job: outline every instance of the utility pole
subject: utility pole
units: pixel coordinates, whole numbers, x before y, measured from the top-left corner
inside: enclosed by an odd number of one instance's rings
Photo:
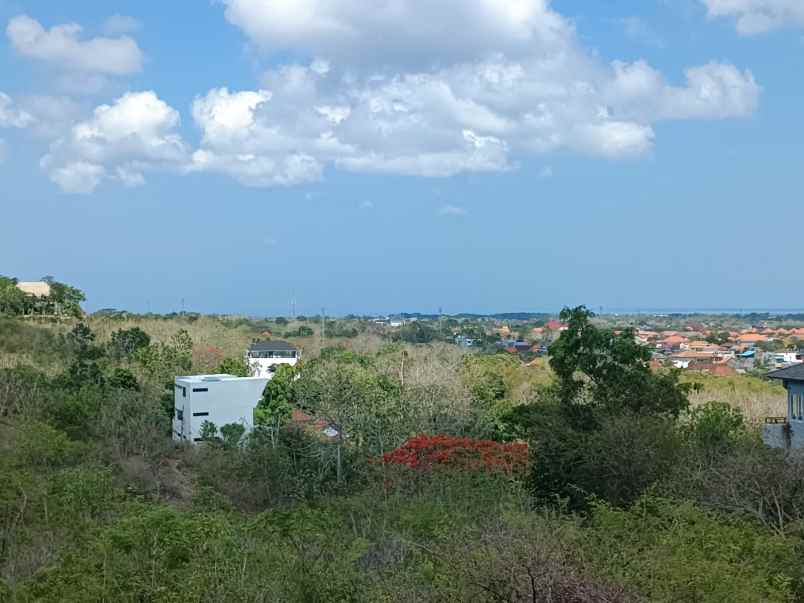
[[[321,314],[321,346],[323,349],[326,334],[325,336],[326,317],[325,312],[325,308],[322,307]]]

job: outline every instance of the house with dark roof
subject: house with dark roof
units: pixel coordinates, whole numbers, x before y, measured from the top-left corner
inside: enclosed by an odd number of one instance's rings
[[[768,378],[781,381],[787,393],[786,417],[766,417],[763,433],[763,439],[768,445],[776,447],[783,447],[787,449],[797,449],[804,448],[804,364],[796,364],[767,373]]]
[[[255,340],[250,346],[246,354],[246,359],[251,376],[271,378],[279,365],[284,364],[295,366],[300,358],[300,351],[294,346],[286,341],[276,340]]]

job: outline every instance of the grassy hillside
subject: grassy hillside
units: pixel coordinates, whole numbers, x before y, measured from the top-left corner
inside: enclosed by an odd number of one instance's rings
[[[198,446],[176,446],[169,437],[170,380],[176,373],[207,370],[220,357],[240,357],[253,336],[296,327],[213,317],[135,317],[122,320],[92,317],[86,330],[71,322],[39,325],[15,320],[0,320],[0,601],[759,601],[791,601],[803,594],[800,522],[804,521],[804,497],[799,488],[804,466],[760,445],[755,432],[728,408],[708,404],[684,415],[605,413],[574,427],[572,415],[561,415],[552,373],[542,359],[525,367],[515,355],[478,355],[447,344],[414,345],[391,342],[371,332],[329,341],[322,352],[317,335],[293,340],[305,348],[305,366],[286,383],[292,404],[343,429],[347,437],[332,439],[283,419],[276,430],[266,423],[246,438],[215,437]],[[696,403],[715,397],[740,405],[777,396],[778,387],[748,377],[721,379],[697,377],[705,386]],[[151,338],[136,351],[121,351],[118,333],[137,327]],[[655,387],[674,389],[672,383],[658,380]]]

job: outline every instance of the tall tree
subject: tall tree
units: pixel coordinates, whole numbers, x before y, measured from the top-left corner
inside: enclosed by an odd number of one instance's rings
[[[582,306],[571,309],[565,308],[561,313],[561,320],[569,326],[550,348],[550,364],[558,379],[558,391],[561,402],[566,405],[590,403],[610,412],[626,411],[652,413],[666,413],[676,416],[688,406],[687,394],[693,386],[680,383],[678,371],[654,373],[649,364],[652,355],[650,349],[638,342],[632,329],[626,329],[618,333],[597,326],[591,321],[595,314]]]
[[[272,378],[266,385],[263,395],[254,412],[255,424],[262,427],[268,431],[273,448],[277,446],[279,431],[292,419],[292,413],[295,402],[294,382],[297,372],[295,367],[287,364],[283,364],[278,366]]]

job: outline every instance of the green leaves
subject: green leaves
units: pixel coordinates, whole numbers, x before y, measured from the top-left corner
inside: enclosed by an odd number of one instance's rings
[[[296,399],[294,387],[294,381],[297,375],[296,367],[286,364],[281,364],[266,385],[263,396],[254,411],[254,420],[256,425],[269,429],[275,443],[278,430],[288,424],[292,417],[292,413]]]
[[[130,329],[122,329],[112,333],[111,340],[108,346],[111,356],[122,359],[131,359],[140,349],[145,348],[150,345],[151,340],[150,336],[137,326]]]
[[[654,374],[649,365],[651,350],[636,341],[633,330],[626,329],[619,333],[598,328],[591,321],[595,314],[582,306],[572,309],[563,309],[560,318],[568,324],[568,328],[550,348],[550,364],[558,377],[560,401],[565,405],[592,403],[606,412],[645,412],[650,414],[663,413],[676,416],[688,407],[687,395],[692,387],[680,383],[678,371]]]
[[[50,294],[46,297],[36,297],[25,293],[17,288],[18,279],[0,276],[0,313],[9,316],[17,316],[32,313],[65,315],[79,318],[84,315],[79,304],[86,300],[83,292],[78,289],[55,280],[48,276],[42,279],[50,285]]]
[[[150,377],[157,381],[172,381],[175,376],[185,374],[192,369],[192,350],[193,342],[188,332],[182,329],[170,339],[170,344],[160,343],[139,348],[134,354],[134,359],[143,367]]]
[[[240,357],[232,357],[228,358],[225,358],[218,367],[215,372],[222,374],[227,374],[241,377],[245,377],[249,376],[249,368],[244,358]]]
[[[729,518],[705,511],[693,504],[649,496],[641,499],[629,510],[617,510],[603,503],[595,504],[584,547],[592,561],[613,578],[635,585],[649,601],[723,601],[752,603],[756,601],[793,601],[792,577],[799,571],[794,541],[764,532],[754,524],[733,517]]]

